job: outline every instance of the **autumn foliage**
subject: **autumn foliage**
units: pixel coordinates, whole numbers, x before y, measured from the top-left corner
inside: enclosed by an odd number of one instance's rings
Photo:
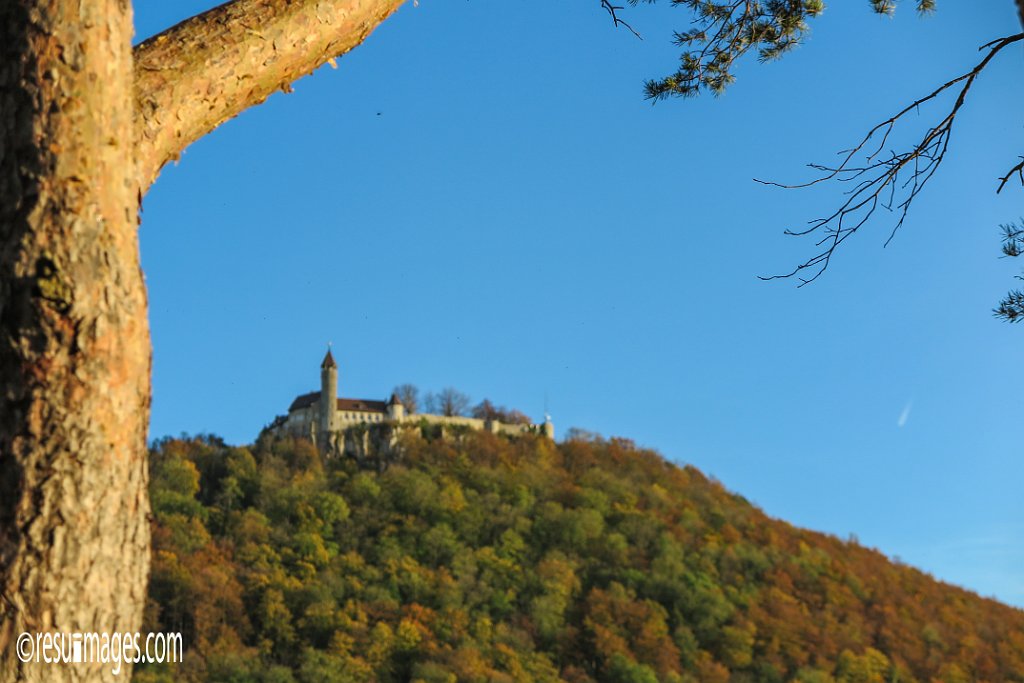
[[[577,439],[558,444],[533,436],[513,440],[481,432],[469,432],[441,439],[409,438],[402,461],[378,471],[342,459],[325,463],[307,442],[262,440],[251,448],[228,447],[214,437],[162,440],[151,452],[154,549],[146,629],[182,631],[186,647],[184,664],[137,668],[136,681],[255,681],[279,683],[326,681],[533,681],[608,682],[951,683],[1024,681],[1024,613],[936,580],[917,570],[890,561],[876,551],[776,521],[690,467],[678,467],[624,440]]]

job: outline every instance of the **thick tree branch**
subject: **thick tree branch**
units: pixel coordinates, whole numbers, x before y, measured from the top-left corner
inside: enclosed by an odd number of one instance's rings
[[[191,18],[138,45],[134,50],[137,151],[140,192],[151,184],[164,164],[177,157],[185,147],[227,120],[279,90],[288,91],[290,83],[359,45],[372,31],[401,5],[404,0],[235,0]]]

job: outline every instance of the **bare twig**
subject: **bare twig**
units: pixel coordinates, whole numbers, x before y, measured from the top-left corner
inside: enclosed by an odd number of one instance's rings
[[[1023,187],[1024,185],[1024,156],[1020,157],[1021,161],[1009,170],[1006,175],[1000,178],[1000,183],[997,189],[997,193],[1001,192],[1001,191],[1008,181],[1012,179],[1016,175],[1020,180]]]
[[[880,206],[898,212],[898,218],[885,244],[889,242],[904,222],[911,204],[934,174],[945,157],[955,120],[976,78],[999,52],[1009,45],[1024,40],[1024,32],[992,41],[978,49],[989,51],[974,68],[912,103],[890,118],[873,127],[854,148],[839,153],[842,158],[838,165],[810,164],[811,168],[821,172],[822,176],[805,183],[790,185],[754,179],[763,184],[786,188],[805,188],[831,180],[852,183],[852,188],[846,192],[847,199],[836,211],[826,217],[813,220],[805,230],[787,230],[786,234],[800,236],[821,231],[824,237],[816,243],[824,249],[788,273],[761,277],[766,280],[797,276],[802,286],[815,280],[825,271],[839,245],[859,230]],[[920,141],[908,151],[883,153],[896,125],[904,116],[958,85],[961,85],[952,107],[938,123],[928,129]],[[1023,160],[1001,179],[1000,190],[1014,174],[1022,174]],[[814,271],[808,278],[799,275],[806,271]],[[856,161],[863,152],[865,156],[863,162]]]
[[[613,5],[609,0],[601,0],[601,7],[607,11],[613,20],[614,27],[623,26],[639,39],[643,40],[642,36],[628,23],[620,18],[617,12],[625,7]]]

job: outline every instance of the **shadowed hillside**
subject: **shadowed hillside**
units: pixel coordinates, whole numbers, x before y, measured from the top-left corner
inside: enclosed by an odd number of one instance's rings
[[[160,441],[151,454],[154,556],[146,630],[182,630],[186,647],[185,664],[136,669],[137,681],[429,681],[774,682],[941,683],[1024,681],[1024,613],[940,582],[913,568],[892,563],[876,551],[776,521],[692,468],[680,468],[624,440],[574,440],[559,444],[532,435],[512,440],[479,431],[438,439],[406,438],[401,462],[377,472],[340,459],[324,464],[309,442],[265,439],[251,448],[229,448],[213,437]]]

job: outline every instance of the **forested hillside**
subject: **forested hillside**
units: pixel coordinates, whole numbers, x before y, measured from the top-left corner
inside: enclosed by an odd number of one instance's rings
[[[151,453],[154,550],[145,631],[181,630],[186,644],[185,664],[136,668],[136,681],[426,681],[775,682],[942,683],[1024,681],[1024,613],[940,582],[869,549],[776,521],[692,468],[680,468],[624,440],[578,439],[556,444],[538,436],[511,440],[480,431],[439,438],[406,437],[402,461],[377,472],[344,459],[324,464],[309,442],[262,440],[251,448],[228,447],[214,437],[162,440]]]

